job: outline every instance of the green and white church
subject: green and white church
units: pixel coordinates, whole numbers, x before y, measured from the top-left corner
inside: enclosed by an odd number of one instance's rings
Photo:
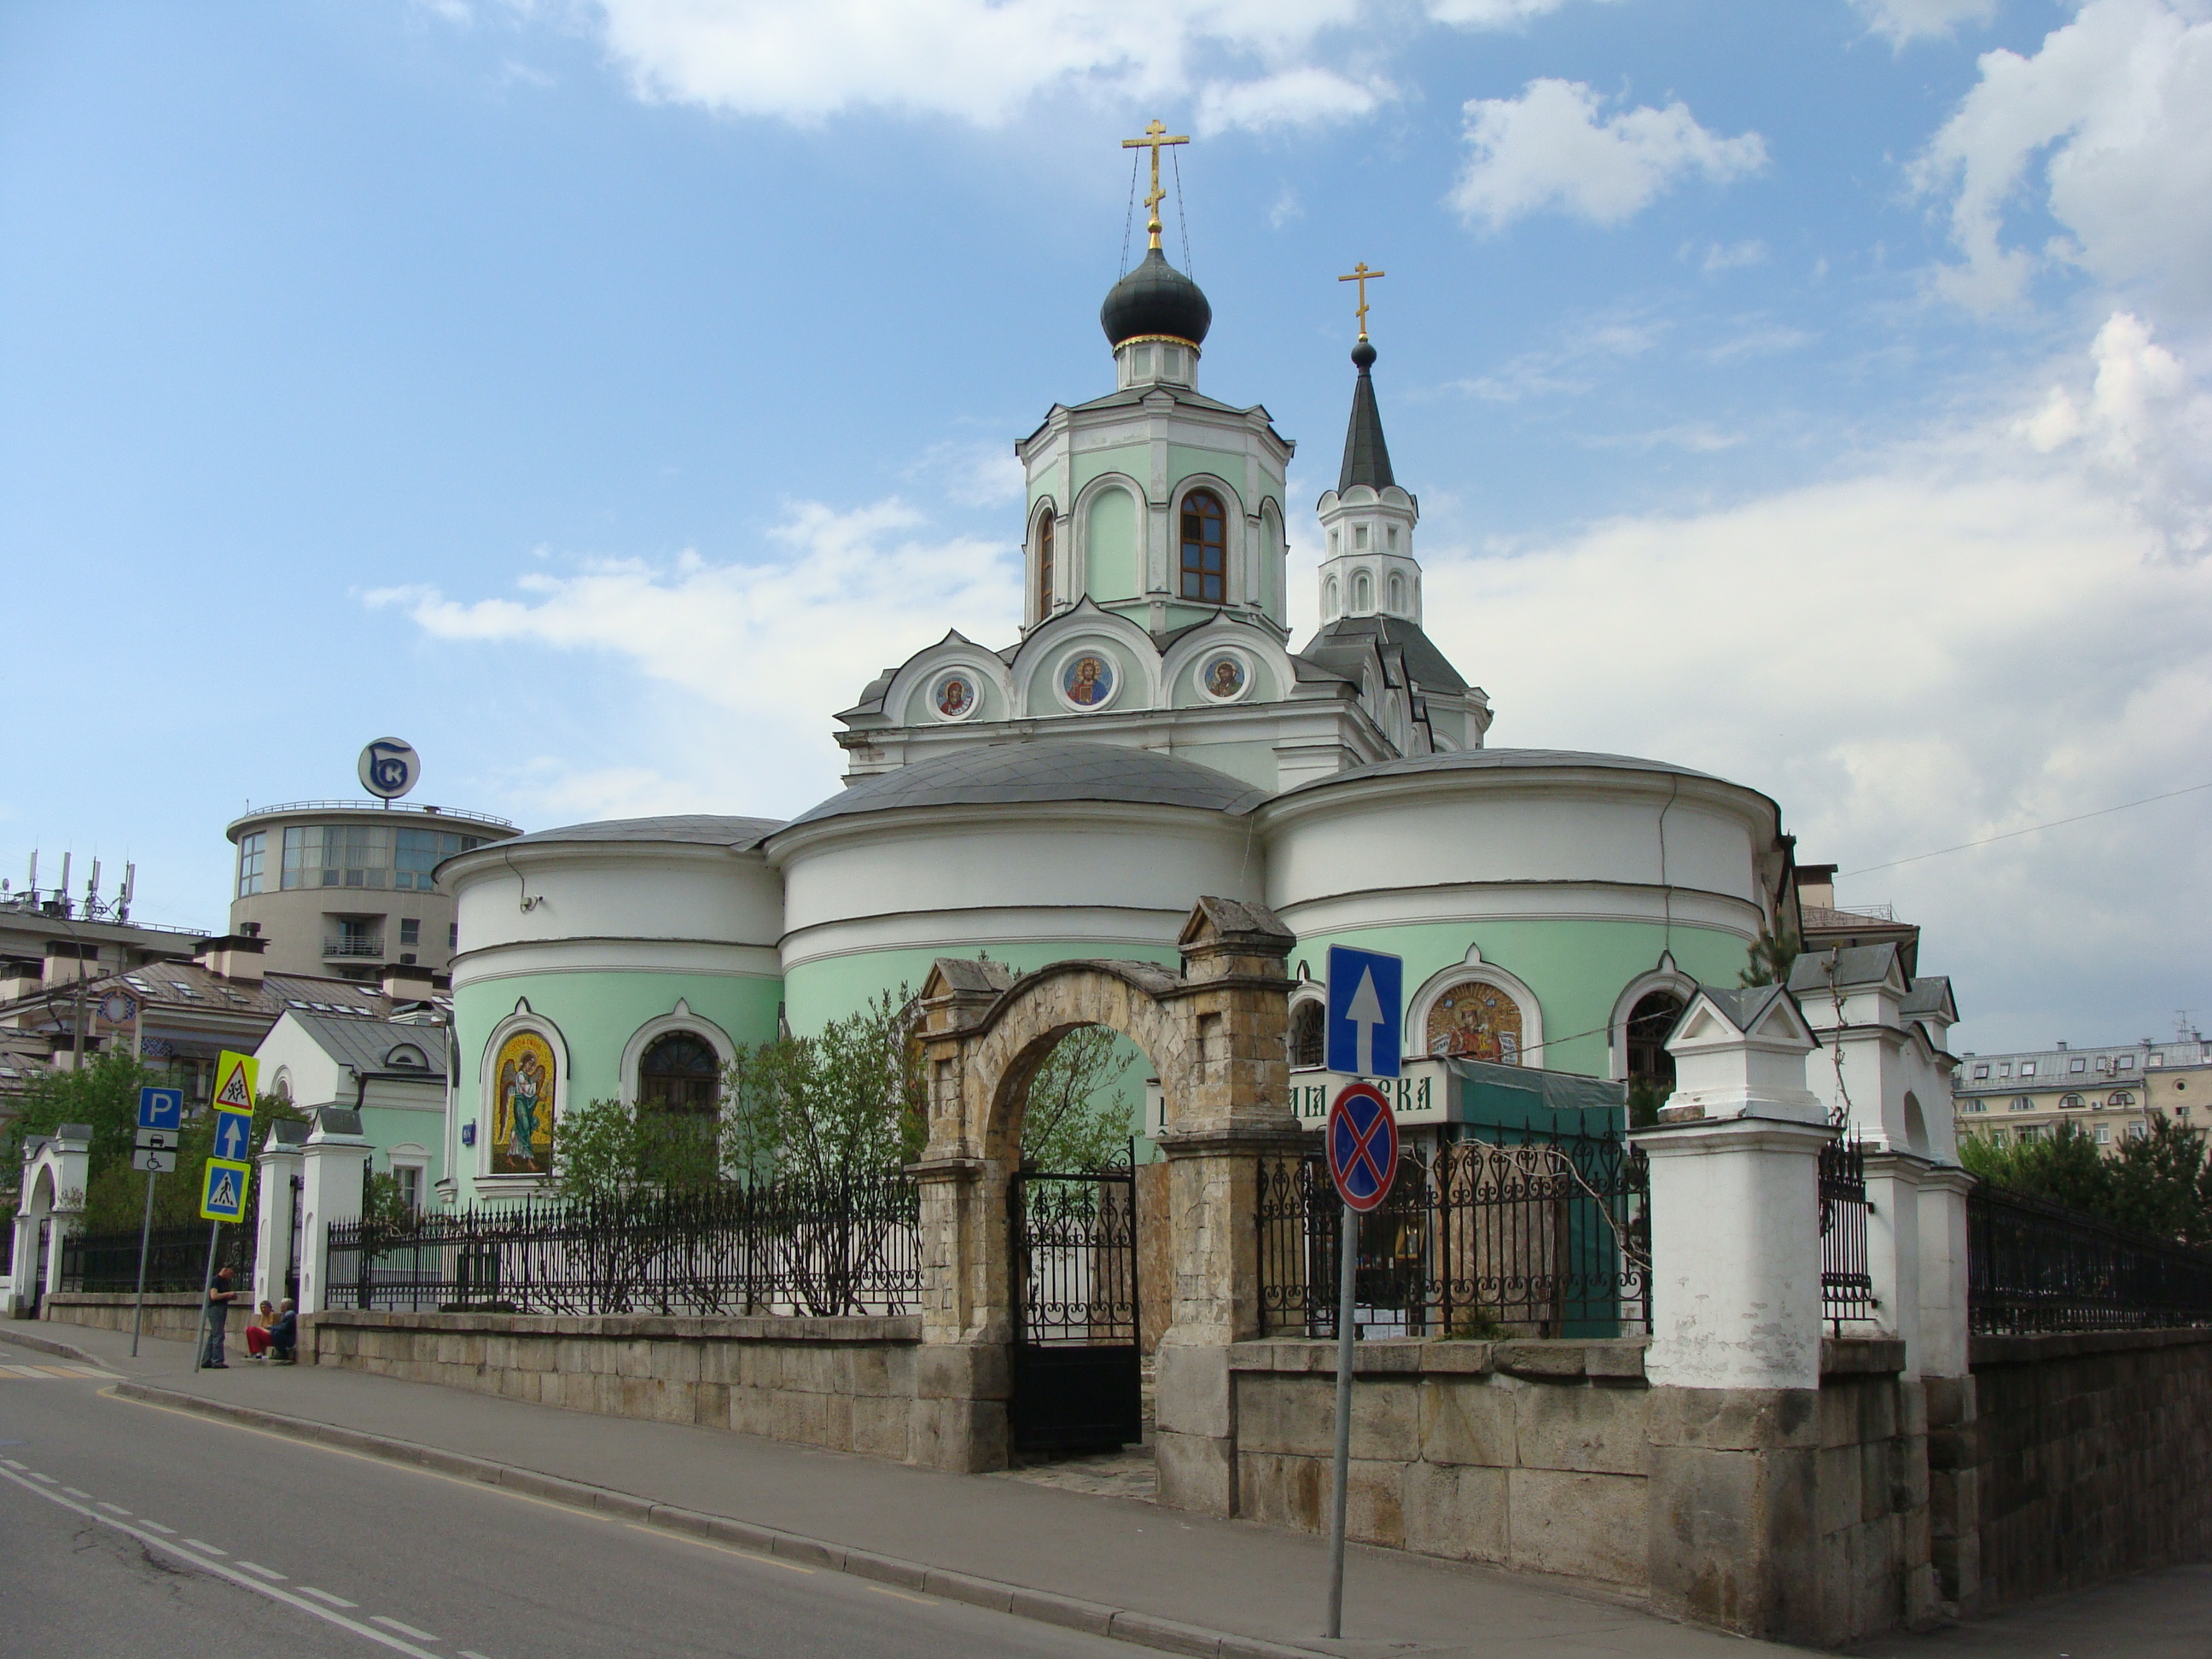
[[[1178,933],[1200,895],[1266,904],[1297,937],[1293,1065],[1319,1066],[1321,973],[1332,943],[1404,957],[1406,1054],[1465,1056],[1613,1079],[1670,1069],[1661,1044],[1697,981],[1731,985],[1784,900],[1790,858],[1774,801],[1753,789],[1653,759],[1491,746],[1492,703],[1425,631],[1417,500],[1392,471],[1362,310],[1348,429],[1336,485],[1321,496],[1320,630],[1295,644],[1287,622],[1289,441],[1261,405],[1218,401],[1199,389],[1212,307],[1197,285],[1154,245],[1101,307],[1114,378],[1104,394],[1052,410],[1015,448],[1026,470],[1024,625],[995,647],[957,630],[867,683],[836,720],[848,767],[842,793],[790,820],[696,815],[585,823],[523,836],[447,860],[440,878],[458,897],[454,1045],[443,1196],[466,1205],[530,1194],[547,1182],[561,1115],[597,1097],[711,1109],[720,1061],[785,1030],[806,1034],[900,986],[921,988],[936,957],[988,956],[1018,973],[1068,957],[1176,963]]]

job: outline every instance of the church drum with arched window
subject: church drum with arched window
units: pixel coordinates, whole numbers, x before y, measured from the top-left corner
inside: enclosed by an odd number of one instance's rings
[[[640,1059],[636,1096],[641,1122],[652,1122],[670,1141],[711,1142],[718,1130],[721,1067],[717,1052],[705,1038],[692,1031],[672,1031],[659,1036],[650,1043]]]

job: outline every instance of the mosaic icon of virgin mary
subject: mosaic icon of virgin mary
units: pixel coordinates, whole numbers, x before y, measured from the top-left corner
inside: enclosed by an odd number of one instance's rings
[[[1103,704],[1111,697],[1115,684],[1113,666],[1108,660],[1096,654],[1083,654],[1073,659],[1063,671],[1062,684],[1067,700],[1079,707],[1094,707]]]
[[[938,687],[937,712],[946,719],[958,719],[971,711],[975,700],[975,690],[966,678],[957,675],[949,677]]]

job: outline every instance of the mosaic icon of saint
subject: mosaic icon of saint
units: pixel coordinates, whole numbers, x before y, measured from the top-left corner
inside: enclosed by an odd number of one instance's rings
[[[1502,991],[1486,984],[1474,983],[1454,988],[1440,998],[1431,1012],[1427,1024],[1428,1052],[1433,1055],[1446,1055],[1518,1065],[1522,1042],[1522,1017],[1518,1006]]]
[[[1110,696],[1113,684],[1112,670],[1100,657],[1085,655],[1076,659],[1066,672],[1064,684],[1068,700],[1080,707],[1091,707],[1102,703]]]
[[[544,1037],[531,1032],[517,1032],[501,1046],[495,1074],[493,1133],[490,1145],[492,1173],[542,1175],[550,1173],[553,1090],[552,1054]]]
[[[1242,665],[1233,658],[1224,657],[1217,659],[1210,665],[1207,673],[1206,689],[1211,696],[1223,699],[1233,698],[1242,690],[1244,681],[1244,672]]]
[[[959,677],[951,677],[940,685],[937,711],[946,718],[957,718],[969,711],[973,701],[973,693],[968,681]]]

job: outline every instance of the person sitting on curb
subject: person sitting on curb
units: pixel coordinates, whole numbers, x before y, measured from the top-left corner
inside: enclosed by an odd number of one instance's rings
[[[275,1323],[275,1310],[270,1303],[264,1299],[258,1305],[255,1322],[246,1327],[245,1332],[249,1359],[265,1363],[270,1343],[270,1328]]]
[[[281,1310],[267,1334],[275,1364],[296,1364],[297,1316],[294,1301],[288,1297],[283,1301]]]

